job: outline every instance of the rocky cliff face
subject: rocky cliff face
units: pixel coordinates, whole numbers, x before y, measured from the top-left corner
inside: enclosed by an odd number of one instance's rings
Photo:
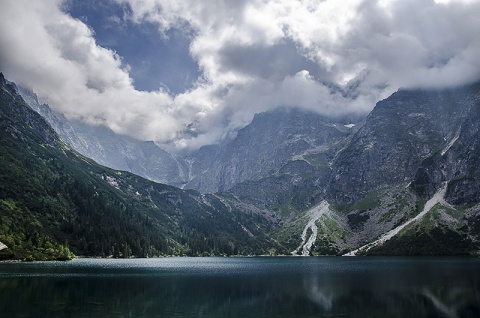
[[[117,135],[110,129],[104,126],[90,126],[79,121],[66,119],[63,115],[51,110],[48,105],[39,103],[35,93],[19,87],[19,92],[29,106],[44,117],[67,144],[77,151],[103,165],[119,170],[128,171],[157,182],[164,183],[180,187],[187,181],[188,175],[187,167],[181,158],[173,155],[160,148],[154,143],[141,141],[125,136]]]
[[[249,125],[239,131],[235,138],[220,145],[204,147],[190,157],[192,178],[185,187],[205,192],[225,191],[244,181],[255,181],[278,174],[280,169],[291,161],[302,160],[315,161],[315,156],[337,145],[351,133],[353,129],[343,126],[348,122],[334,121],[312,112],[284,108],[265,113],[257,114]]]
[[[347,136],[351,136],[356,129],[353,125],[345,127],[345,124],[351,124],[350,118],[334,121],[312,112],[285,108],[256,115],[251,124],[238,131],[236,137],[216,145],[206,146],[195,152],[183,157],[171,154],[163,150],[152,142],[142,142],[129,137],[116,135],[113,131],[103,126],[90,126],[75,120],[69,120],[62,115],[51,110],[48,105],[39,103],[34,93],[22,88],[17,89],[31,108],[38,112],[47,120],[66,143],[79,152],[101,164],[112,168],[131,172],[154,181],[195,190],[205,193],[211,193],[228,190],[245,181],[257,181],[267,177],[278,176],[280,169],[291,161],[302,160],[313,166],[326,165],[333,159],[332,154],[336,152]],[[361,121],[361,118],[352,118],[356,121]],[[322,175],[325,180],[325,170]]]
[[[330,200],[341,203],[352,203],[360,199],[370,192],[403,183],[407,184],[413,180],[423,161],[446,148],[453,140],[457,138],[462,128],[462,124],[468,119],[474,100],[472,93],[473,86],[454,89],[436,90],[422,90],[400,91],[385,100],[378,103],[375,108],[369,115],[365,124],[353,138],[348,147],[340,153],[334,165],[334,177],[329,188]],[[438,184],[426,192],[431,195],[438,189]]]
[[[417,171],[411,186],[413,190],[423,197],[431,196],[445,181],[448,185],[446,195],[446,199],[449,203],[454,204],[470,205],[480,202],[480,196],[478,195],[480,188],[480,142],[479,138],[480,134],[480,84],[467,87],[462,91],[463,95],[458,94],[462,99],[462,103],[457,105],[457,116],[452,116],[451,120],[455,120],[456,124],[452,127],[451,134],[445,138],[444,144],[431,156],[425,159]]]

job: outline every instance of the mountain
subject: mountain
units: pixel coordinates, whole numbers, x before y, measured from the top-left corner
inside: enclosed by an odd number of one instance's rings
[[[89,125],[74,119],[68,119],[63,115],[51,110],[48,105],[39,103],[36,95],[32,91],[18,86],[17,90],[31,108],[43,116],[58,134],[64,142],[77,151],[101,164],[117,170],[128,171],[153,181],[181,187],[188,179],[188,168],[182,159],[160,148],[152,141],[142,141],[126,136],[116,134],[106,126],[100,125]]]
[[[174,187],[156,183],[132,174],[103,167],[73,150],[63,142],[47,122],[29,107],[17,92],[15,86],[5,80],[2,73],[0,77],[0,167],[0,241],[9,247],[0,251],[0,259],[69,259],[74,255],[128,257],[146,257],[164,255],[191,255],[260,254],[277,244],[265,236],[272,222],[253,210],[243,211],[230,204],[219,195],[203,195],[194,191],[185,191]]]
[[[354,129],[349,121],[334,121],[316,113],[293,108],[282,108],[272,111],[255,115],[251,123],[239,131],[234,139],[225,141],[219,145],[204,147],[186,159],[190,164],[190,169],[192,177],[185,187],[194,189],[206,193],[230,190],[236,185],[245,181],[259,180],[279,173],[280,169],[293,161],[302,161],[310,165],[319,165],[326,164],[325,159],[333,153],[338,146]]]
[[[332,199],[339,203],[353,203],[372,191],[386,187],[411,182],[423,161],[446,148],[453,141],[458,138],[459,130],[470,115],[471,108],[475,106],[475,100],[478,94],[478,85],[454,89],[434,90],[403,90],[378,103],[367,119],[365,124],[339,156],[334,165],[334,171],[335,177],[332,181],[329,190]],[[436,191],[430,191],[431,196]]]
[[[302,116],[300,110],[280,111],[260,115],[232,141],[225,156],[218,149],[213,153],[213,164],[206,172],[212,178],[223,181],[229,176],[230,181],[227,192],[240,201],[249,203],[261,209],[272,211],[280,220],[281,225],[271,233],[287,252],[313,254],[343,254],[356,248],[361,248],[358,253],[377,255],[451,255],[475,253],[479,248],[480,207],[479,140],[480,82],[464,86],[445,89],[431,89],[401,90],[376,105],[363,124],[349,133],[342,129],[333,134],[331,129],[343,126],[327,122],[324,118],[307,113]],[[246,180],[231,177],[243,162],[250,162],[250,158],[264,158],[267,163],[276,167],[267,173],[251,173]],[[289,149],[290,140],[301,141],[309,138],[318,146]],[[284,112],[294,125],[277,117]],[[296,129],[297,134],[281,134],[290,129]],[[262,164],[261,159],[251,160],[251,165]],[[312,127],[312,131],[305,130],[303,135],[299,131],[304,127]],[[244,159],[238,149],[246,149]],[[245,164],[242,171],[248,170],[249,165]],[[313,238],[312,244],[308,244],[308,237]]]
[[[344,220],[349,237],[346,241],[357,241],[356,245],[372,244],[359,252],[370,254],[409,255],[466,254],[479,249],[479,221],[480,205],[478,164],[480,160],[478,149],[480,121],[478,115],[480,108],[480,82],[456,88],[424,90],[402,90],[377,104],[375,108],[369,115],[364,125],[354,136],[347,147],[341,151],[333,167],[333,177],[327,190],[328,200],[335,203],[345,216]],[[387,240],[381,237],[390,231],[395,234]]]
[[[218,145],[210,145],[183,156],[173,155],[163,150],[152,142],[144,142],[125,136],[118,135],[103,125],[92,126],[73,119],[68,119],[64,116],[51,110],[48,105],[39,103],[36,95],[30,90],[21,87],[17,90],[31,108],[43,116],[60,136],[63,141],[77,151],[101,164],[117,170],[128,171],[154,181],[189,189],[194,189],[203,193],[211,193],[227,190],[244,181],[258,180],[275,174],[289,161],[300,160],[316,165],[324,163],[325,156],[332,155],[347,136],[351,136],[363,119],[357,116],[334,120],[327,118],[316,113],[293,108],[282,108],[256,115],[251,123],[237,132],[235,138],[226,140]],[[352,118],[358,125],[352,124]]]
[[[366,118],[330,118],[296,108],[281,108],[256,115],[250,124],[237,132],[236,136],[217,145],[206,146],[182,158],[171,156],[172,168],[165,169],[175,176],[169,182],[182,184],[186,190],[152,182],[131,174],[102,167],[72,150],[60,140],[53,130],[34,113],[24,110],[17,116],[1,116],[11,123],[5,130],[2,166],[11,168],[3,170],[0,197],[6,218],[2,218],[4,235],[0,239],[10,250],[27,236],[32,247],[20,247],[32,254],[48,241],[65,254],[68,249],[77,254],[128,256],[171,255],[266,254],[277,255],[463,255],[478,254],[480,250],[480,148],[480,82],[454,88],[400,90],[377,104]],[[5,106],[14,103],[25,106],[12,85],[5,84]],[[97,138],[93,134],[82,141],[87,146],[93,145],[105,153],[108,138]],[[80,132],[57,114],[57,130]],[[108,226],[92,227],[92,217],[96,224],[122,224],[122,230],[109,230]],[[142,159],[156,164],[157,153],[152,150],[152,156]],[[43,239],[31,240],[31,230]],[[130,154],[138,160],[140,147]],[[24,233],[20,240],[13,237],[16,232]],[[128,151],[118,151],[121,161]],[[28,133],[37,137],[15,138]],[[168,168],[168,159],[158,159]],[[144,231],[146,239],[135,239]],[[6,221],[16,225],[11,231]],[[37,190],[24,191],[33,185]],[[12,215],[22,215],[17,221]],[[21,123],[35,118],[27,125]]]

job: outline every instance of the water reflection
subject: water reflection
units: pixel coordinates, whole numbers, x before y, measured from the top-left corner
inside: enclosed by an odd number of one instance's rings
[[[321,314],[326,315],[356,317],[404,317],[409,315],[413,317],[480,317],[480,300],[479,269],[478,264],[457,264],[452,260],[440,259],[436,261],[432,259],[420,259],[418,263],[411,259],[406,260],[393,259],[383,264],[376,263],[379,259],[372,261],[368,259],[365,267],[354,267],[347,271],[340,274],[328,272],[328,275],[317,274],[304,277],[303,284],[307,297],[319,306]]]
[[[147,260],[123,261],[86,260],[80,262],[49,264],[0,264],[0,317],[243,317],[480,317],[480,260],[466,259],[358,258],[354,259],[336,258],[252,258],[248,259],[170,259],[166,261]]]

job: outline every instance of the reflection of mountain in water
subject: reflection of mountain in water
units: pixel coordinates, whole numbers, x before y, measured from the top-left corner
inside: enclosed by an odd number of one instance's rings
[[[31,317],[41,312],[48,316],[59,317],[58,313],[75,312],[70,317],[119,317],[118,313],[128,312],[134,317],[178,316],[183,317],[412,317],[480,317],[480,260],[460,258],[335,258],[327,257],[319,258],[283,257],[279,258],[175,258],[132,260],[110,260],[82,259],[67,263],[49,264],[43,263],[27,264],[9,263],[0,268],[0,295],[0,307],[4,316]]]
[[[464,317],[477,317],[480,312],[480,308],[472,304],[478,303],[479,299],[467,291],[461,288],[448,289],[436,287],[425,287],[418,289],[413,288],[404,290],[384,289],[366,291],[360,286],[349,285],[346,290],[341,286],[322,286],[317,279],[304,279],[304,286],[308,299],[320,307],[323,313],[335,316],[342,316],[377,317],[372,314],[379,313],[378,317],[386,316],[391,317],[402,317],[413,310],[417,313],[413,317],[423,317],[422,313],[429,317],[447,317],[451,318]]]

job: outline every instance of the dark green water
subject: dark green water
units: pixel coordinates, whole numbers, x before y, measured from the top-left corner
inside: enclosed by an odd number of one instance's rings
[[[126,260],[80,259],[69,262],[33,263],[0,263],[0,317],[252,317],[480,317],[480,259],[470,258],[437,258],[283,257],[279,258],[175,258]]]

